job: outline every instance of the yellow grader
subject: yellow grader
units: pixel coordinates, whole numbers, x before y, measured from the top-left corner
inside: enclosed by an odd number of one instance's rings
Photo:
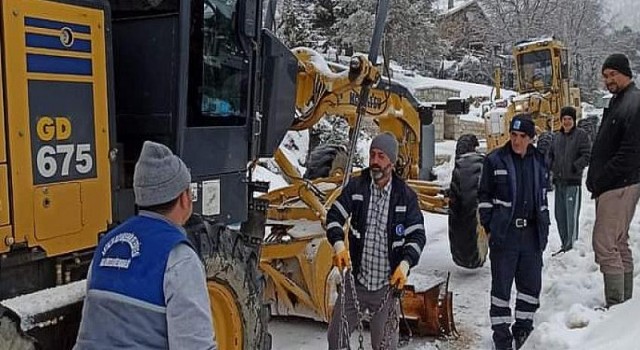
[[[513,54],[517,79],[517,94],[505,108],[497,108],[490,111],[485,115],[486,123],[487,149],[491,150],[504,144],[509,138],[508,127],[513,116],[519,113],[530,113],[533,117],[539,134],[540,133],[559,130],[561,123],[560,109],[565,106],[572,106],[577,109],[579,119],[581,114],[580,89],[571,86],[569,72],[569,64],[568,51],[559,40],[552,38],[535,39],[518,42],[513,49]]]
[[[260,267],[267,277],[265,296],[274,315],[291,315],[307,317],[326,322],[330,318],[335,299],[337,274],[332,268],[332,249],[325,236],[326,213],[339,194],[345,173],[343,157],[337,156],[322,177],[310,179],[304,177],[281,151],[276,151],[275,159],[284,176],[292,182],[289,186],[271,191],[261,197],[270,203],[267,215],[268,233],[262,248]],[[421,142],[435,142],[421,138],[421,127],[423,123],[431,124],[431,108],[422,105],[404,86],[381,78],[376,68],[363,56],[354,56],[349,67],[326,63],[320,54],[308,48],[298,48],[293,50],[300,64],[296,104],[298,118],[294,122],[291,130],[307,130],[329,114],[343,117],[352,128],[355,124],[361,82],[368,80],[376,82],[371,90],[366,106],[365,118],[374,120],[380,130],[391,132],[399,141],[399,153],[396,170],[416,192],[422,209],[439,213],[446,213],[446,200],[440,187],[434,183],[418,180]],[[406,286],[402,301],[405,317],[416,333],[426,335],[450,335],[454,330],[451,296],[447,289],[447,279],[436,277],[428,288],[417,289],[412,285]],[[361,76],[354,75],[354,71],[362,72]]]
[[[306,180],[289,170],[292,186],[257,199],[257,194],[268,190],[264,183],[250,181],[253,162],[262,157],[282,158],[276,151],[288,129],[306,129],[323,114],[337,113],[351,119],[355,106],[348,102],[351,91],[360,91],[364,79],[379,81],[379,73],[368,60],[355,57],[354,66],[319,75],[303,49],[294,54],[269,31],[262,28],[262,0],[1,0],[0,97],[0,349],[70,349],[75,341],[85,289],[84,279],[100,235],[135,213],[132,184],[134,166],[144,139],[165,143],[184,160],[191,171],[194,215],[185,229],[204,263],[219,350],[271,349],[266,319],[283,305],[295,309],[304,304],[309,316],[326,321],[331,311],[330,252],[323,237],[323,214],[339,192],[340,172],[323,179]],[[380,84],[372,89],[373,108],[380,108],[379,127],[393,132],[403,145],[399,169],[407,179],[416,179],[421,108],[410,95]],[[452,326],[450,296],[442,281],[433,289],[402,301],[410,315],[439,332]],[[426,209],[444,208],[444,201],[435,185],[412,181]],[[303,229],[292,221],[310,221],[312,230],[296,236],[290,226]],[[431,308],[448,312],[424,313]],[[265,237],[265,224],[270,223],[269,235]],[[265,275],[268,293],[263,293]]]
[[[538,133],[537,146],[543,153],[548,150],[552,137],[552,132],[560,129],[560,109],[565,106],[574,106],[580,115],[580,93],[578,88],[572,87],[570,82],[567,50],[560,41],[551,38],[535,39],[518,42],[513,49],[518,95],[507,101],[501,101],[505,106],[491,108],[484,116],[487,153],[503,145],[509,140],[509,126],[513,117],[520,113],[528,113],[532,115]],[[457,141],[456,160],[449,193],[449,235],[453,259],[456,264],[468,268],[478,268],[484,264],[488,250],[486,235],[477,218],[477,189],[484,156],[474,151],[478,140],[469,141],[466,135]],[[500,81],[500,71],[496,70],[496,81],[499,97]]]

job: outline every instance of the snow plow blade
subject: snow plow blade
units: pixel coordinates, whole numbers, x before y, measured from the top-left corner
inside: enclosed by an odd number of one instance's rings
[[[85,285],[84,280],[65,285],[1,301],[0,306],[0,349],[17,350],[71,350],[75,342],[80,322]]]
[[[437,276],[429,276],[426,282],[422,282],[420,286],[410,284],[405,286],[403,292],[401,300],[402,310],[401,330],[406,333],[408,325],[412,334],[423,336],[448,337],[457,337],[458,335],[453,316],[453,297],[452,292],[448,290],[449,274],[445,277]]]

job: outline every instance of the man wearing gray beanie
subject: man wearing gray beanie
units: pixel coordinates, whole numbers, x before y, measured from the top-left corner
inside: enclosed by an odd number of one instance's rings
[[[628,244],[630,223],[633,217],[640,195],[640,119],[640,92],[633,80],[627,57],[621,54],[613,54],[603,63],[602,76],[607,88],[614,96],[604,111],[601,123],[591,151],[591,163],[588,170],[586,185],[596,202],[596,217],[593,229],[592,241],[595,258],[603,275],[606,306],[611,306],[628,300],[632,297],[633,285],[633,256]]]
[[[139,349],[216,349],[210,304],[206,284],[205,270],[198,256],[190,244],[183,226],[192,214],[192,203],[190,189],[191,176],[184,162],[167,147],[161,144],[145,141],[135,167],[133,184],[136,203],[140,210],[137,216],[131,218],[109,232],[100,240],[92,261],[87,280],[87,293],[83,308],[83,314],[75,349],[118,348],[123,347]]]
[[[387,338],[385,326],[391,317],[390,310],[398,306],[398,298],[390,296],[393,289],[402,290],[406,282],[410,267],[417,265],[426,241],[424,222],[416,194],[393,170],[398,157],[398,143],[394,135],[382,132],[372,140],[369,153],[369,168],[350,180],[327,214],[327,238],[334,248],[334,265],[339,269],[341,274],[345,273],[336,305],[346,305],[335,308],[329,325],[328,340],[330,350],[346,348],[349,340],[348,333],[356,327],[358,313],[366,308],[379,311],[373,314],[370,324],[372,348],[397,349],[398,333],[397,327]],[[349,247],[344,243],[345,235],[343,227],[350,217]],[[362,310],[355,310],[354,290]],[[343,314],[350,324],[343,325]]]

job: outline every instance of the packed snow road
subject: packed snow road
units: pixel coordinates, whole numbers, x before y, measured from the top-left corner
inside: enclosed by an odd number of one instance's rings
[[[554,217],[550,229],[549,244],[544,254],[543,287],[541,298],[541,307],[535,318],[536,328],[523,349],[542,349],[549,350],[582,349],[625,350],[638,348],[634,342],[640,333],[640,322],[637,317],[640,313],[640,297],[618,306],[606,312],[594,310],[603,304],[602,279],[594,260],[591,244],[591,235],[595,214],[595,205],[584,187],[580,222],[580,235],[573,251],[552,258],[551,253],[561,248]],[[448,349],[492,349],[490,323],[488,314],[489,306],[490,273],[489,262],[483,267],[475,270],[462,269],[454,264],[450,256],[447,228],[447,216],[425,213],[428,242],[418,266],[414,268],[410,280],[418,283],[421,274],[432,270],[449,271],[451,275],[450,289],[454,292],[454,317],[461,338],[447,341],[428,338],[413,338],[404,349],[413,350]],[[316,349],[326,349],[326,324],[297,318],[274,318],[269,325],[273,338],[273,349],[283,350]],[[636,259],[636,271],[640,271],[640,217],[637,213],[632,223],[630,232],[631,238],[630,244]],[[366,333],[364,349],[371,349],[368,332]],[[357,333],[351,339],[352,348],[357,348]],[[549,198],[552,217],[554,195],[551,191]],[[636,296],[640,286],[636,273],[635,285]]]

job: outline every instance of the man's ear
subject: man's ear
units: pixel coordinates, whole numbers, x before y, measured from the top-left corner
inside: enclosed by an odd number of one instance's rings
[[[189,190],[188,189],[184,191],[183,191],[180,196],[180,204],[183,208],[187,208],[189,204],[192,200],[191,195]]]

